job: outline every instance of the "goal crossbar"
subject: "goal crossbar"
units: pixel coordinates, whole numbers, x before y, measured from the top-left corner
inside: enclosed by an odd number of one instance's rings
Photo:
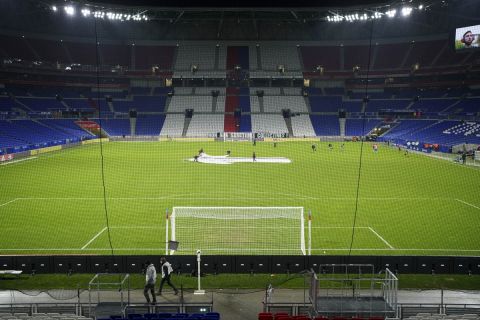
[[[178,242],[182,252],[190,254],[199,248],[206,254],[210,251],[216,254],[266,254],[270,252],[276,254],[306,254],[305,241],[305,220],[303,207],[232,207],[174,207],[170,219],[170,240]],[[175,251],[170,251],[171,255]]]

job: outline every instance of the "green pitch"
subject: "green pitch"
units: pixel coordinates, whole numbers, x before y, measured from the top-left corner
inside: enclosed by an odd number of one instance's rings
[[[480,255],[480,170],[419,155],[404,156],[403,152],[381,145],[378,153],[374,153],[370,144],[364,144],[359,181],[360,143],[347,143],[342,151],[338,143],[329,151],[327,144],[319,143],[314,153],[309,142],[281,142],[275,149],[271,143],[259,143],[254,147],[250,143],[188,142],[143,142],[133,143],[112,142],[103,144],[105,185],[102,184],[100,144],[85,146],[43,155],[31,160],[0,166],[0,254],[110,254],[110,240],[116,254],[160,254],[165,252],[165,210],[180,206],[304,207],[306,213],[312,211],[312,254],[347,254],[350,246],[355,209],[358,204],[356,226],[353,239],[353,254],[410,255]],[[237,163],[230,165],[195,163],[185,160],[193,157],[201,147],[210,155],[223,155],[230,149],[233,157],[251,157],[255,150],[257,157],[285,157],[293,161],[288,164],[266,163]],[[207,232],[194,228],[191,233],[203,233],[221,246],[239,235]],[[271,252],[250,252],[266,254],[282,254],[282,230],[272,237]],[[255,233],[249,232],[248,239],[255,237]],[[177,254],[194,254],[181,250]],[[359,199],[356,204],[357,186]],[[104,204],[104,189],[107,200]]]

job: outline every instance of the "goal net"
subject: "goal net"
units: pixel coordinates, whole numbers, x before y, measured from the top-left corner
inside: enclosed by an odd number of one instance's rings
[[[473,158],[473,164],[476,166],[480,166],[480,151],[474,151]]]
[[[303,207],[174,207],[170,220],[171,229],[170,240],[179,242],[179,253],[186,254],[193,254],[197,249],[201,249],[203,254],[267,254],[290,255],[306,254],[305,245],[304,216]]]

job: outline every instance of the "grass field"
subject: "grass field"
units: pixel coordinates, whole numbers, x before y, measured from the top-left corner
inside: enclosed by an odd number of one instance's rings
[[[253,275],[247,274],[220,274],[218,275],[207,275],[202,278],[202,287],[211,291],[215,289],[251,289],[264,290],[270,284],[276,289],[305,289],[305,275],[293,274],[257,274]],[[70,295],[76,298],[77,289],[82,291],[88,289],[88,284],[95,274],[74,274],[70,275],[62,274],[44,274],[30,275],[24,274],[17,278],[0,278],[0,290],[46,290],[57,289],[72,290],[73,292],[51,292],[54,296],[59,296],[65,299]],[[399,289],[441,289],[480,290],[480,276],[476,275],[421,275],[399,274]],[[189,275],[175,275],[173,281],[178,287],[182,286],[184,290],[191,291],[197,288],[197,278]],[[130,274],[130,289],[143,289],[146,277],[142,274]],[[111,275],[112,283],[118,282],[119,275]],[[102,279],[108,279],[108,276],[102,276]],[[328,285],[328,282],[323,282],[323,286]]]
[[[285,206],[302,207],[313,214],[312,254],[347,254],[350,245],[358,185],[359,200],[352,254],[409,255],[480,255],[480,170],[411,153],[408,157],[395,149],[381,145],[378,154],[373,153],[370,144],[364,144],[359,181],[360,143],[347,143],[343,152],[336,143],[331,152],[324,143],[318,144],[318,151],[312,152],[309,142],[281,142],[275,149],[271,143],[259,143],[254,147],[250,143],[188,142],[111,142],[103,144],[106,204],[103,197],[100,144],[85,146],[42,155],[31,160],[0,166],[1,191],[0,196],[0,254],[110,254],[109,235],[116,254],[157,254],[165,252],[165,210],[180,206]],[[286,157],[293,161],[288,164],[264,163],[236,163],[229,166],[187,162],[201,147],[210,155],[224,155],[227,149],[236,157],[251,157],[254,150],[258,157]],[[219,248],[233,238],[231,234],[218,231],[218,236],[201,229],[193,229],[191,233],[202,233],[216,241]],[[282,249],[282,244],[272,238],[272,249]],[[283,250],[273,250],[262,254],[282,254]],[[277,231],[281,238],[283,232],[294,232],[287,228]],[[180,249],[179,254],[194,254]],[[107,215],[110,228],[106,228]]]

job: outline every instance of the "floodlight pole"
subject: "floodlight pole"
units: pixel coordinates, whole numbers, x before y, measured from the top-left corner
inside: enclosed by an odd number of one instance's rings
[[[311,210],[309,210],[308,219],[308,254],[310,257],[311,253],[311,249],[312,245],[311,244],[312,240],[311,235],[312,237],[312,230],[311,232],[312,226],[312,217]]]
[[[197,250],[196,252],[197,258],[197,273],[198,285],[198,289],[194,291],[195,296],[196,295],[200,295],[205,294],[205,290],[202,290],[201,287],[201,263],[200,265],[201,259],[201,250]]]
[[[165,255],[169,255],[168,245],[169,239],[169,220],[168,207],[166,210],[166,220],[165,227],[166,225],[165,233],[166,237],[165,244]]]

